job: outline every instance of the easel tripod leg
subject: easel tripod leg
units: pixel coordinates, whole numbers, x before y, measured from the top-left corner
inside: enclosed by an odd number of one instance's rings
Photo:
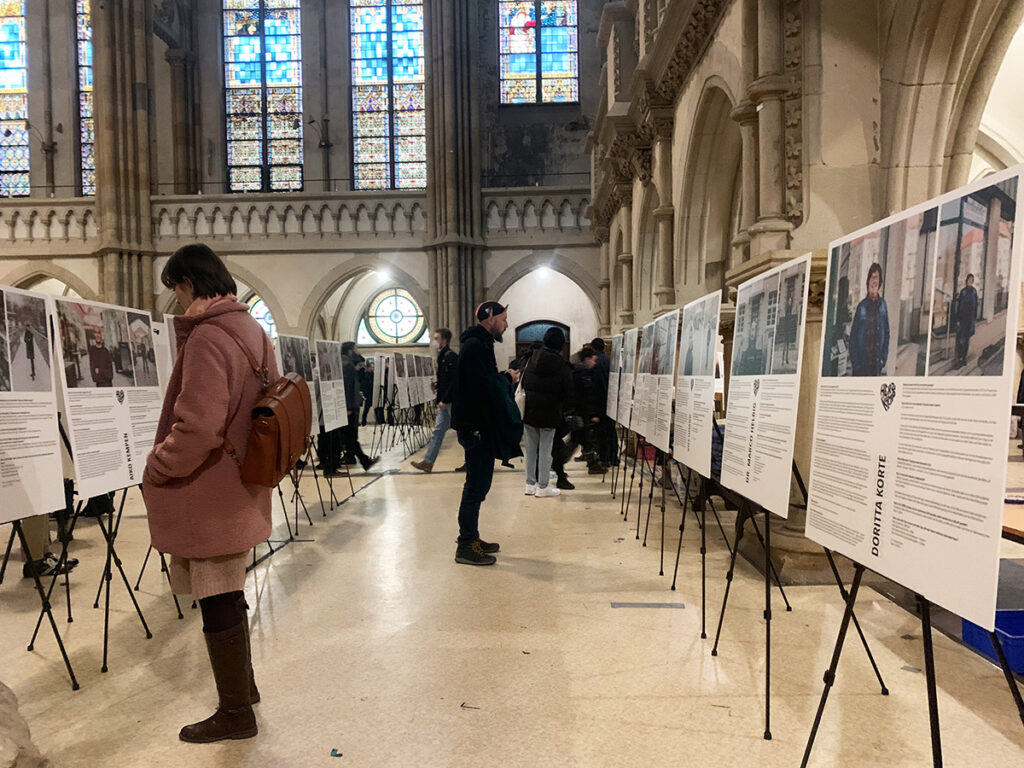
[[[16,530],[12,527],[12,528],[2,561],[0,564],[0,584],[4,583],[3,582],[12,549],[13,544],[16,534]]]
[[[771,529],[771,512],[765,509],[765,532],[764,549],[765,565],[764,572],[765,606],[764,614],[766,635],[765,654],[765,723],[764,740],[771,740],[772,736],[770,728],[771,678],[771,622],[772,618],[771,603],[771,559],[770,539]]]
[[[54,618],[49,600],[36,571],[32,568],[32,577],[35,589],[41,601],[42,611],[47,617],[71,681],[73,690],[79,690],[80,686],[76,678]],[[29,549],[27,540],[22,529],[20,520],[15,520],[13,524],[12,533],[16,534],[27,558],[31,559],[32,555]],[[33,651],[33,644],[29,644],[28,650]],[[34,643],[35,635],[32,636]]]
[[[679,530],[680,534],[678,543],[672,584],[670,590],[676,591],[676,585],[681,552],[681,548],[683,537],[685,530],[685,523],[687,507],[689,503],[689,477],[687,477],[684,493],[685,495],[682,504],[682,518]]]
[[[846,606],[829,667],[824,675],[824,686],[806,746],[800,768],[806,768],[831,688],[834,683],[838,665],[845,639],[852,616],[864,571],[864,566],[856,563],[854,576],[849,594],[846,601]]]
[[[1024,724],[1024,700],[1021,695],[1020,690],[1011,670],[997,633],[993,631],[990,635],[999,663],[1005,677],[1019,714],[1022,724]]]
[[[854,611],[852,618],[853,623],[881,688],[881,695],[889,696],[889,690],[885,684],[871,650]],[[831,551],[825,548],[826,556],[840,591],[841,595],[845,601],[848,595],[837,567]]]
[[[711,654],[713,656],[718,656],[718,647],[726,609],[733,579],[738,548],[738,546],[733,548],[730,560],[730,565],[726,577],[727,583],[717,628],[715,642]],[[743,522],[749,513],[745,504],[738,512],[736,528],[737,528],[737,537],[742,529]]]
[[[928,702],[933,761],[934,768],[941,768],[943,763],[942,759],[941,740],[939,723],[934,658],[930,612],[930,602],[921,596],[916,595],[921,617]]]
[[[787,611],[791,611],[792,609],[773,563],[769,557],[766,563],[767,572],[770,572],[783,598]],[[764,537],[763,538],[755,517],[751,515],[751,521],[759,542],[763,548],[768,548]],[[766,518],[766,529],[769,524],[767,521],[770,514],[769,510],[764,510]]]

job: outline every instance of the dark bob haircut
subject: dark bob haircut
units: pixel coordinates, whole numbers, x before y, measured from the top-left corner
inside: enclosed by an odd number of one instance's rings
[[[342,344],[341,351],[342,355],[350,355],[356,347],[356,343],[353,341],[347,341]]]
[[[604,339],[600,337],[597,337],[592,340],[588,346],[592,347],[595,351],[595,353],[600,353],[604,352],[606,347]]]
[[[879,278],[880,288],[883,279],[882,272],[882,268],[879,263],[875,262],[870,265],[868,272],[866,283],[868,285],[870,284],[871,278],[876,272]]]
[[[181,247],[173,254],[163,268],[160,279],[163,286],[172,289],[187,279],[192,283],[195,298],[213,298],[230,294],[237,294],[237,285],[220,258],[207,245],[197,243]]]

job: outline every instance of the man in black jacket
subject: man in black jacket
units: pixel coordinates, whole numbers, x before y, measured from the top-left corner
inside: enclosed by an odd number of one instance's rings
[[[518,370],[499,375],[494,353],[494,346],[508,327],[506,307],[489,300],[476,309],[478,324],[464,331],[460,337],[461,350],[456,363],[452,409],[452,424],[465,451],[466,475],[458,516],[460,530],[455,558],[458,563],[489,566],[497,561],[493,553],[499,551],[499,544],[482,541],[479,536],[478,524],[480,507],[490,489],[493,476],[495,458],[511,456],[518,448],[522,433],[522,426],[512,395],[512,386],[519,378]]]
[[[601,337],[595,337],[589,345],[597,352],[596,362],[592,370],[592,378],[594,385],[594,396],[600,404],[600,422],[597,429],[599,459],[601,464],[605,467],[618,464],[618,442],[616,434],[615,421],[606,414],[609,385],[611,360],[605,352],[605,342]]]
[[[348,418],[348,425],[341,430],[346,454],[357,458],[365,471],[378,462],[380,457],[371,458],[364,453],[358,441],[358,422],[360,390],[358,383],[358,373],[355,365],[364,359],[358,355],[355,342],[347,341],[342,346],[342,369]]]
[[[438,328],[432,336],[439,349],[437,363],[437,382],[432,384],[436,392],[437,412],[434,430],[426,448],[424,460],[411,462],[413,467],[427,473],[431,472],[445,435],[451,424],[451,407],[453,396],[455,373],[458,356],[450,347],[452,332],[446,328]]]

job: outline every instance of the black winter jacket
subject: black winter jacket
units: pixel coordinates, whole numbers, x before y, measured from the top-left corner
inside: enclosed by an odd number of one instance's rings
[[[523,387],[526,393],[526,405],[523,420],[524,424],[539,428],[555,428],[561,425],[564,411],[571,403],[573,395],[572,371],[569,364],[560,354],[544,347],[533,353],[522,374]]]
[[[598,372],[596,367],[588,368],[583,362],[573,365],[574,401],[574,413],[586,422],[596,416],[604,414],[604,403],[600,403],[595,380]]]
[[[601,414],[603,414],[608,395],[611,363],[610,357],[605,352],[600,352],[597,356],[595,366],[591,369],[591,373],[594,384],[595,396],[601,403]]]
[[[358,410],[361,404],[361,394],[358,380],[359,376],[352,355],[342,355],[342,371],[347,410],[352,411]]]
[[[458,354],[453,351],[449,345],[439,351],[437,362],[437,403],[452,404],[454,395],[456,370],[458,358]]]
[[[460,352],[456,362],[453,380],[452,425],[455,430],[477,431],[487,426],[488,412],[494,405],[490,400],[486,384],[488,375],[498,375],[494,351],[495,340],[487,330],[478,325],[465,330],[460,337]]]

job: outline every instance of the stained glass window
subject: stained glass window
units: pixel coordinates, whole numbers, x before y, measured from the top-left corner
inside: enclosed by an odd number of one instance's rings
[[[90,0],[76,0],[77,56],[79,125],[81,183],[81,194],[86,195],[95,195],[95,167],[93,105],[93,61],[92,30],[90,10]]]
[[[30,161],[27,94],[27,52],[25,28],[25,0],[0,0],[0,197],[27,196],[30,192]]]
[[[264,329],[269,336],[273,339],[277,338],[276,324],[265,302],[259,296],[254,294],[248,299],[247,304],[249,309],[249,313]]]
[[[500,98],[502,104],[578,102],[578,25],[576,0],[500,0],[499,7]]]
[[[353,188],[360,189],[425,188],[426,181],[424,24],[422,0],[350,0],[351,28],[353,141]]]
[[[419,343],[427,333],[425,317],[415,300],[409,292],[400,288],[390,288],[377,294],[370,303],[364,320],[368,332],[374,343],[397,344]]]
[[[302,164],[302,120],[301,31],[299,0],[223,0],[227,158],[229,190],[233,192],[301,190],[303,185]]]

